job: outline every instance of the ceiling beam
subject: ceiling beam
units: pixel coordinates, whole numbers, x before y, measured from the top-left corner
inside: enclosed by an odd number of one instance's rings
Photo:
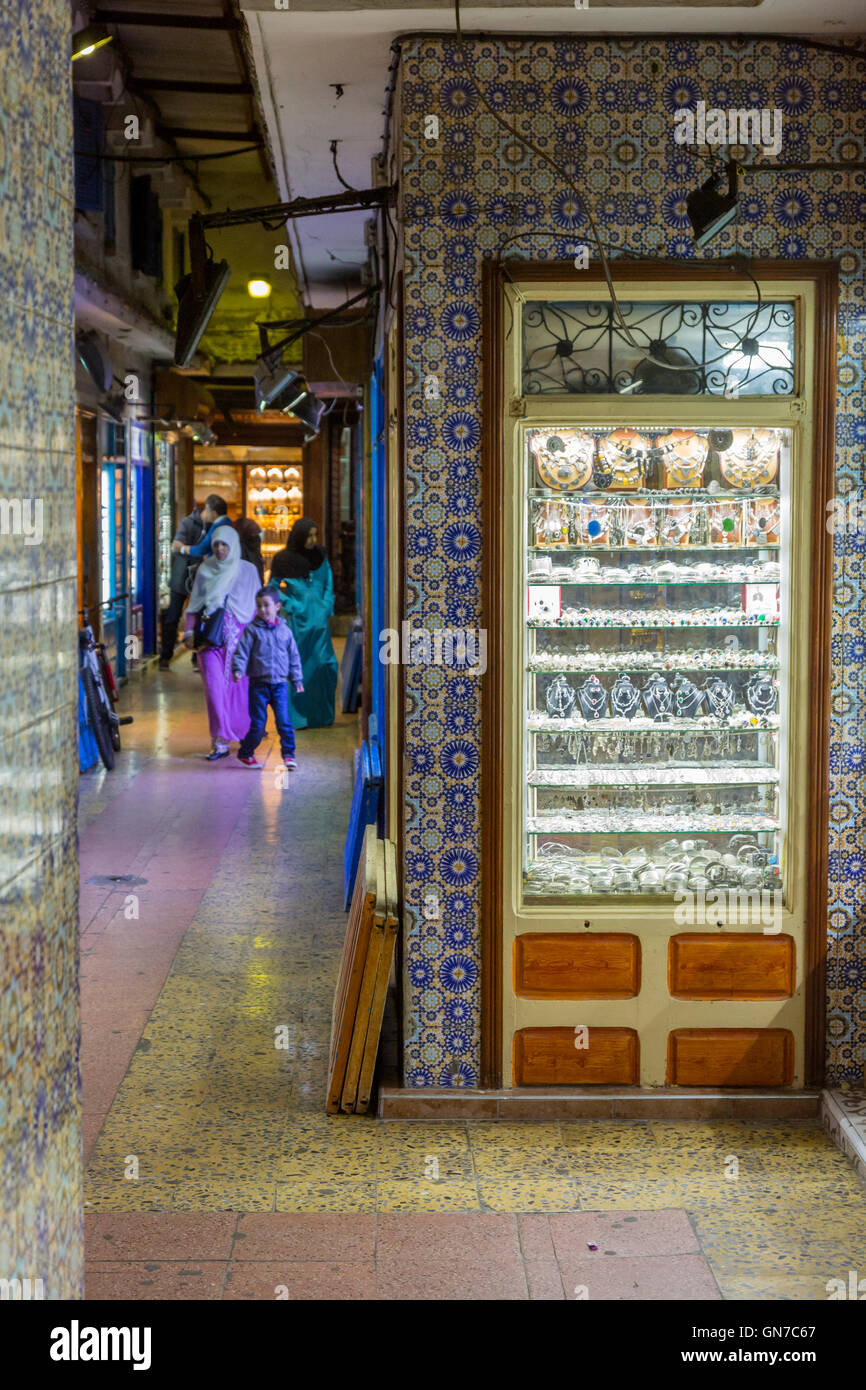
[[[98,9],[93,15],[94,22],[132,26],[198,29],[199,30],[232,31],[239,27],[237,20],[227,15],[215,16],[187,16],[168,13],[142,13],[132,10]]]
[[[247,52],[242,37],[241,26],[230,31],[229,36],[240,75],[249,83],[251,88],[249,110],[251,128],[258,130],[258,109],[252,94],[252,76],[247,58]],[[259,137],[258,157],[263,176],[269,182],[273,182],[273,173],[270,166],[270,162],[264,139]],[[239,18],[237,11],[238,0],[222,0],[222,11],[226,18]]]
[[[188,128],[166,125],[158,125],[158,132],[166,138],[176,140],[182,139],[209,140],[236,142],[244,144],[257,144],[261,142],[261,137],[256,128],[250,131],[238,132],[200,128]]]
[[[247,82],[226,83],[162,78],[138,77],[128,84],[143,90],[233,96],[247,96],[252,94],[252,85]]]

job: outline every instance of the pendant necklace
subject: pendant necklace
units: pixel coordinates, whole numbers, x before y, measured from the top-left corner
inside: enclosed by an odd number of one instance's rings
[[[584,682],[582,686],[578,688],[577,694],[584,718],[596,720],[601,718],[606,711],[608,699],[607,692],[597,677],[593,675]]]
[[[611,691],[610,699],[612,714],[618,717],[629,719],[633,718],[637,712],[641,696],[640,692],[633,684],[628,676],[623,673],[618,676]]]

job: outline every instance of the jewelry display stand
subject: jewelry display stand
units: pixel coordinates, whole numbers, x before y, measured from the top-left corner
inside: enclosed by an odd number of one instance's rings
[[[710,888],[779,890],[782,884],[784,702],[780,689],[784,606],[786,439],[784,430],[601,427],[527,429],[524,469],[526,536],[524,584],[558,584],[560,600],[551,619],[525,602],[524,748],[523,882],[526,899],[671,895]]]

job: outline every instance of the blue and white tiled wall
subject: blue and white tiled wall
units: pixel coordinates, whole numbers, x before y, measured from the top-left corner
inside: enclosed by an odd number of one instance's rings
[[[483,107],[452,40],[417,35],[402,43],[397,118],[405,252],[406,550],[407,615],[413,627],[480,627],[482,570],[480,442],[484,421],[481,393],[481,262],[500,252],[537,259],[567,257],[577,237],[590,238],[576,201],[547,164],[505,132]],[[673,138],[675,112],[685,106],[777,108],[783,112],[781,162],[862,161],[866,155],[866,61],[785,41],[564,39],[549,38],[466,39],[471,72],[508,121],[557,160],[591,199],[611,253],[693,259],[694,245],[685,212],[685,196],[706,174],[706,167]],[[479,819],[480,690],[477,679],[442,667],[406,667],[406,806],[405,1085],[478,1085],[480,1040]],[[866,667],[862,536],[837,537],[834,576],[827,1061],[829,1083],[859,1079],[866,1056],[866,778],[864,774]],[[866,178],[862,172],[747,173],[738,221],[703,254],[839,260],[841,284],[837,417],[837,491],[863,488],[864,407]],[[424,377],[436,373],[442,385],[439,401],[425,400]],[[425,894],[438,894],[439,918],[423,912]],[[438,116],[438,138],[427,138],[425,120]]]
[[[28,545],[20,535],[0,535],[0,1227],[0,1278],[43,1279],[44,1297],[67,1299],[81,1296],[83,1260],[78,1043],[76,794],[78,781],[76,705],[76,575],[73,332],[73,220],[70,37],[71,10],[67,0],[6,0],[0,8],[0,498],[42,501],[42,540]]]

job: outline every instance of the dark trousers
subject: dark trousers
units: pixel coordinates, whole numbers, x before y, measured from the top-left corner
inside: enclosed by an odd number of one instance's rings
[[[162,613],[160,660],[170,660],[173,655],[177,639],[178,628],[183,609],[188,596],[185,591],[182,593],[172,590],[169,605]]]
[[[290,717],[287,681],[271,682],[249,680],[249,701],[250,727],[239,748],[239,756],[248,758],[252,755],[264,736],[266,727],[268,706],[273,710],[276,726],[280,737],[281,749],[283,757],[295,754],[295,736]]]

